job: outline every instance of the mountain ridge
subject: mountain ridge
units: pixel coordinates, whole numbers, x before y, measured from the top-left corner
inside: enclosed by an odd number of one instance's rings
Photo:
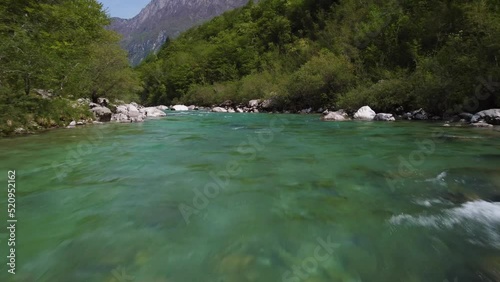
[[[112,18],[112,22],[108,28],[117,32],[123,36],[121,45],[129,54],[129,60],[132,65],[138,65],[149,53],[158,51],[168,37],[176,37],[182,32],[192,27],[202,23],[229,10],[237,8],[247,4],[249,0],[151,0],[137,15],[130,19],[116,18]]]

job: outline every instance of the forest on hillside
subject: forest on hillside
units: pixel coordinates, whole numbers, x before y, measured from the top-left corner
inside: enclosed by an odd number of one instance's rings
[[[119,35],[104,28],[111,22],[101,4],[94,0],[1,0],[0,5],[0,135],[5,135],[20,127],[33,130],[67,125],[70,121],[84,118],[90,115],[87,105],[79,105],[74,102],[79,98],[86,98],[94,100],[98,97],[104,97],[124,99],[136,99],[140,86],[140,82],[136,74],[128,64],[126,52],[118,46]]]
[[[500,79],[499,57],[500,45],[500,3],[495,0],[292,0],[263,0],[256,3],[250,1],[246,6],[226,13],[167,42],[158,54],[149,56],[138,68],[143,84],[140,100],[148,105],[182,103],[208,106],[230,100],[236,103],[243,103],[254,98],[271,98],[276,110],[298,110],[306,108],[322,108],[354,110],[367,104],[377,111],[393,112],[397,109],[409,110],[423,108],[436,115],[467,109],[466,104],[478,102],[473,110],[500,106],[500,97],[494,87]]]

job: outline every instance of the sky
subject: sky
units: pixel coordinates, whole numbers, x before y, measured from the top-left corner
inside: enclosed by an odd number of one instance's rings
[[[127,19],[133,17],[139,13],[151,0],[97,0],[103,4],[105,10],[113,17],[118,17]]]

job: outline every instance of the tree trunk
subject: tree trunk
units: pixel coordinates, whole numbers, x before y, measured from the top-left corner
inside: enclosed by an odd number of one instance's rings
[[[92,92],[91,99],[93,103],[97,103],[98,101],[98,99],[97,90],[93,90]]]
[[[24,77],[24,82],[25,94],[28,95],[29,95],[31,88],[30,74],[26,74]]]

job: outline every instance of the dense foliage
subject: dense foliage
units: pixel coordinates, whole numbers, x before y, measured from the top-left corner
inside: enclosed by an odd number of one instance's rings
[[[94,0],[1,0],[0,5],[0,135],[6,134],[18,127],[51,127],[65,124],[74,119],[85,118],[89,111],[70,101],[83,97],[94,99],[103,96],[114,98],[126,99],[138,91],[139,81],[137,76],[129,66],[125,52],[119,48],[117,35],[103,28],[110,22],[100,3]],[[38,89],[51,92],[53,99],[44,99],[36,93]]]
[[[216,104],[228,99],[238,102],[244,102],[252,98],[273,98],[276,108],[296,110],[311,107],[345,108],[351,110],[366,104],[378,111],[394,111],[398,108],[408,110],[422,107],[435,114],[464,109],[477,110],[481,108],[500,106],[500,98],[495,88],[500,80],[500,71],[498,59],[500,48],[500,3],[496,0],[364,0],[262,0],[257,3],[250,2],[245,7],[229,12],[183,34],[177,39],[168,41],[157,55],[150,56],[139,68],[143,83],[142,101],[147,104],[167,104],[179,102],[207,105]],[[477,106],[465,107],[472,97]]]

